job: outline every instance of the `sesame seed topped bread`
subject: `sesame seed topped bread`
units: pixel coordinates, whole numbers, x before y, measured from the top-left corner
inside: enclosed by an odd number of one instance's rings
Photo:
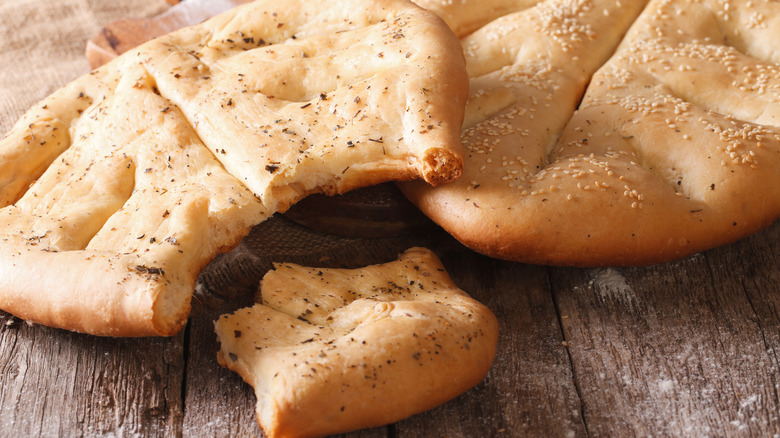
[[[314,2],[261,0],[232,10],[201,24],[147,42],[55,92],[28,111],[0,143],[0,309],[37,323],[101,335],[123,336],[172,335],[184,325],[197,274],[215,255],[236,245],[251,227],[312,192],[334,193],[387,180],[420,178],[435,185],[459,176],[461,165],[459,133],[467,90],[467,75],[458,40],[438,17],[404,0],[338,0],[325,5]]]
[[[221,364],[235,371],[254,387],[257,398],[257,420],[264,434],[269,437],[320,436],[391,423],[441,404],[480,382],[488,371],[494,358],[498,334],[497,320],[490,310],[456,287],[435,255],[427,249],[413,248],[401,254],[396,261],[352,270],[308,268],[290,264],[278,265],[263,278],[260,292],[262,303],[223,316],[214,323],[221,346],[218,357]]]
[[[600,1],[541,2],[536,8],[554,4],[579,5],[583,12],[566,18],[538,22],[565,22],[581,32],[540,32],[508,53],[503,47],[511,43],[514,29],[532,30],[535,25],[508,16],[491,23],[463,40],[472,86],[462,138],[467,151],[462,180],[433,190],[414,184],[402,185],[404,191],[422,210],[468,246],[492,256],[521,262],[586,266],[648,264],[669,260],[739,239],[773,222],[780,214],[780,106],[780,3],[764,1],[667,0],[650,2],[608,62],[595,73],[575,113],[587,75],[617,44],[617,27],[629,24],[639,2],[604,2]],[[498,88],[518,90],[513,93],[495,94]],[[556,81],[544,80],[557,72]]]

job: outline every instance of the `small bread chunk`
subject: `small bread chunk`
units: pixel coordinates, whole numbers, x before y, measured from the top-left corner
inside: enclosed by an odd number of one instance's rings
[[[221,317],[214,323],[221,345],[217,358],[221,364],[238,373],[255,389],[257,400],[257,420],[263,432],[270,437],[301,437],[326,435],[391,423],[434,407],[462,393],[482,380],[493,362],[498,334],[497,320],[490,310],[456,287],[435,255],[427,249],[411,248],[393,262],[356,269],[318,269],[289,264],[279,264],[263,278],[261,285],[262,303]]]
[[[233,9],[206,22],[149,41],[66,86],[30,109],[0,143],[0,309],[36,323],[95,334],[117,336],[173,335],[185,324],[197,274],[216,254],[234,247],[256,224],[313,192],[335,193],[388,180],[421,178],[433,184],[451,180],[461,174],[460,131],[467,92],[467,75],[459,42],[441,19],[405,0],[341,0],[328,2],[261,0]]]
[[[693,0],[653,1],[641,13],[622,42],[619,35],[640,11],[643,2],[547,0],[528,10],[500,18],[462,39],[472,83],[462,138],[467,152],[462,179],[435,189],[404,183],[401,188],[424,212],[469,247],[490,256],[529,263],[586,266],[650,264],[670,260],[733,241],[765,227],[780,215],[780,52],[780,2]],[[617,49],[605,65],[600,65]]]

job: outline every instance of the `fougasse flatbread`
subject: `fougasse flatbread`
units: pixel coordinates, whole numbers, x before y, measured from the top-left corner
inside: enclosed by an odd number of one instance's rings
[[[218,357],[220,363],[239,374],[254,387],[257,398],[257,420],[265,435],[271,437],[292,437],[321,436],[391,423],[436,406],[462,393],[482,380],[493,362],[498,335],[497,319],[489,309],[456,287],[436,256],[425,248],[412,248],[400,255],[396,261],[357,269],[320,269],[280,263],[262,279],[259,304],[220,317],[214,324],[221,345]]]
[[[302,1],[258,1],[232,10],[203,23],[147,42],[54,93],[30,109],[0,143],[0,308],[26,320],[77,331],[112,336],[172,335],[184,325],[197,274],[216,254],[234,247],[251,227],[311,192],[335,193],[387,180],[421,178],[435,185],[458,177],[461,167],[459,132],[467,91],[468,80],[458,40],[438,17],[404,0],[310,2]]]
[[[486,255],[522,262],[582,266],[650,264],[674,259],[739,239],[773,222],[780,214],[780,101],[780,3],[761,1],[653,1],[645,8],[622,43],[619,36],[638,13],[642,2],[550,1],[491,22],[462,40],[472,83],[462,139],[467,150],[463,178],[432,190],[415,184],[402,185],[406,194],[427,214],[465,244]],[[620,42],[617,52],[589,79]],[[590,84],[578,107],[584,85]]]

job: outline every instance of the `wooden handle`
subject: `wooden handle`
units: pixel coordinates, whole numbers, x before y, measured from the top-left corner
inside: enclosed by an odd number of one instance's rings
[[[184,27],[197,24],[222,12],[249,1],[250,0],[189,0],[182,2],[178,0],[167,0],[170,4],[176,4],[160,15],[149,18],[131,18],[114,21],[105,26],[97,35],[87,42],[86,49],[86,57],[91,68],[97,68],[119,55],[132,48],[154,38]]]

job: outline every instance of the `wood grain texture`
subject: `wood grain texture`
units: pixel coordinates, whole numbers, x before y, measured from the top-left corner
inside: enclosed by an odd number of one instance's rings
[[[226,299],[202,293],[196,298],[189,324],[186,330],[187,354],[186,382],[184,396],[184,414],[183,433],[187,436],[260,436],[261,432],[255,420],[255,397],[251,386],[245,384],[237,374],[221,367],[216,360],[218,345],[212,322],[223,313],[231,312],[252,302],[252,292]]]
[[[580,415],[581,407],[572,378],[571,367],[566,349],[562,344],[563,336],[549,289],[546,268],[499,261],[477,255],[463,247],[448,251],[440,251],[443,263],[458,285],[490,308],[497,316],[501,328],[495,363],[485,380],[473,389],[450,402],[422,415],[417,416],[396,425],[399,436],[419,437],[436,436],[464,437],[483,436],[584,436],[586,431]],[[448,247],[444,242],[438,248]]]
[[[317,243],[316,233],[297,230],[289,241],[274,234],[297,227],[284,222],[257,227],[237,251],[218,259],[203,273],[187,331],[174,339],[122,339],[96,338],[26,324],[6,315],[0,336],[0,435],[48,436],[52,435],[231,436],[261,436],[254,419],[255,398],[251,387],[217,364],[212,322],[218,315],[251,303],[255,284],[240,278],[262,276],[274,259],[326,266],[349,266],[387,261],[414,243],[434,248],[457,284],[496,312],[501,328],[497,359],[486,379],[474,388],[442,406],[387,427],[351,433],[346,437],[499,436],[632,436],[641,435],[696,436],[772,436],[780,432],[777,347],[780,336],[777,307],[780,299],[780,224],[741,242],[678,261],[649,267],[610,269],[545,268],[489,259],[469,251],[442,232],[388,239],[327,238]]]
[[[681,260],[651,267],[591,270],[551,269],[552,286],[572,360],[575,379],[583,402],[585,421],[589,434],[603,436],[669,435],[676,436],[772,436],[780,431],[777,346],[778,326],[777,302],[780,297],[778,253],[780,227],[777,223],[769,229],[740,242]]]
[[[180,434],[182,413],[181,383],[184,366],[181,336],[168,339],[126,339],[100,338],[31,325],[3,313],[0,328],[0,436],[144,435],[157,434],[172,436]]]

